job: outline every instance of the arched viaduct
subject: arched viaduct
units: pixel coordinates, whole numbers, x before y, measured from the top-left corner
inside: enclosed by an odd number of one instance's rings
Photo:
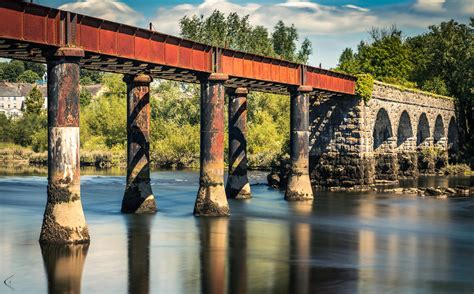
[[[377,180],[396,180],[402,176],[415,176],[419,173],[432,174],[447,164],[448,160],[455,161],[455,155],[458,148],[458,141],[454,102],[452,98],[405,89],[375,81],[372,97],[366,104],[354,97],[345,97],[341,99],[314,99],[311,111],[310,168],[313,181],[323,186],[362,186],[370,184]]]

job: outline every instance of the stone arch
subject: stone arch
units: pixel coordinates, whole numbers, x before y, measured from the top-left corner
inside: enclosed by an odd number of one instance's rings
[[[453,158],[454,154],[455,156],[459,149],[459,141],[458,128],[457,123],[454,117],[453,116],[450,120],[448,130],[448,153],[450,158]]]
[[[387,141],[387,139],[393,136],[392,127],[392,125],[389,116],[387,112],[384,108],[381,108],[378,112],[374,123],[373,132],[373,146],[374,150]]]
[[[444,125],[443,120],[441,115],[439,115],[436,117],[433,135],[434,144],[438,143],[438,142],[441,138],[445,137]]]
[[[407,110],[403,111],[400,117],[398,126],[397,135],[397,147],[401,145],[409,138],[413,137],[413,131],[411,122],[410,117],[407,111],[405,111]]]
[[[418,121],[417,132],[417,145],[419,145],[425,141],[426,139],[430,137],[430,129],[429,124],[426,113],[422,113]]]

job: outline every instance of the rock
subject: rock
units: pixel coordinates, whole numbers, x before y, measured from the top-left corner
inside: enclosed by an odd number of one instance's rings
[[[273,172],[271,172],[267,177],[267,179],[268,185],[272,187],[273,188],[278,189],[280,186],[280,177],[277,173]]]
[[[439,189],[433,187],[429,187],[425,189],[424,194],[428,196],[438,196],[443,194],[443,192]]]
[[[456,194],[456,190],[452,188],[446,188],[445,191],[447,194]]]

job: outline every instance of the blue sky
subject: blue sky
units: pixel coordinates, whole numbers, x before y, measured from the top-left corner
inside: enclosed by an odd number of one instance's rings
[[[299,31],[301,40],[306,36],[313,42],[313,54],[310,59],[310,64],[317,65],[321,63],[324,68],[334,67],[342,50],[346,47],[356,48],[361,39],[367,39],[367,32],[373,27],[387,27],[395,24],[405,32],[407,36],[427,31],[427,26],[452,18],[462,22],[468,22],[469,16],[474,16],[474,0],[317,0],[269,0],[265,1],[215,0],[96,0],[34,0],[43,5],[69,10],[142,27],[146,27],[149,22],[153,22],[154,26],[157,30],[165,33],[177,35],[179,31],[178,20],[185,15],[201,14],[206,15],[210,14],[215,8],[227,13],[236,11],[241,15],[249,14],[251,23],[255,25],[263,25],[270,30],[277,21],[281,19],[288,24],[294,23]]]

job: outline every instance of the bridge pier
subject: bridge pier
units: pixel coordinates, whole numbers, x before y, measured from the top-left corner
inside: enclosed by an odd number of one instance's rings
[[[147,75],[128,75],[123,78],[127,85],[127,181],[121,209],[122,213],[155,213],[157,209],[155,199],[153,195],[150,182],[149,149],[150,103],[150,85],[152,78]]]
[[[198,191],[194,209],[194,216],[225,216],[229,215],[229,208],[224,187],[224,98],[225,92],[224,83],[228,78],[227,74],[213,73],[208,78],[201,81],[201,114],[200,161],[200,186]]]
[[[389,137],[374,151],[376,167],[375,165],[375,174],[377,180],[394,181],[398,181],[398,155],[396,147],[397,137]]]
[[[434,141],[433,137],[428,137],[422,141],[417,148],[418,158],[418,169],[421,174],[426,174],[430,175],[435,173],[435,161],[434,146],[433,141]]]
[[[285,200],[292,201],[305,200],[309,200],[313,199],[313,194],[309,174],[309,92],[312,91],[312,87],[306,86],[301,86],[291,93],[290,118],[290,147],[291,167],[288,180],[287,188],[285,194]]]
[[[250,186],[247,174],[247,98],[248,90],[245,88],[238,88],[236,89],[231,89],[229,95],[229,148],[228,152],[229,158],[229,168],[226,189],[227,198],[240,199],[246,199],[251,198]]]
[[[48,98],[48,184],[47,191],[48,195],[39,242],[43,244],[56,244],[89,243],[90,239],[82,207],[80,193],[80,163],[79,148],[80,144],[79,131],[79,58],[84,56],[84,50],[76,48],[60,48],[47,56],[47,64],[48,80],[47,84]]]
[[[418,161],[416,149],[416,137],[409,137],[398,147],[397,151],[398,163],[399,167],[398,172],[399,176],[404,177],[416,177],[418,174],[417,160]]]

